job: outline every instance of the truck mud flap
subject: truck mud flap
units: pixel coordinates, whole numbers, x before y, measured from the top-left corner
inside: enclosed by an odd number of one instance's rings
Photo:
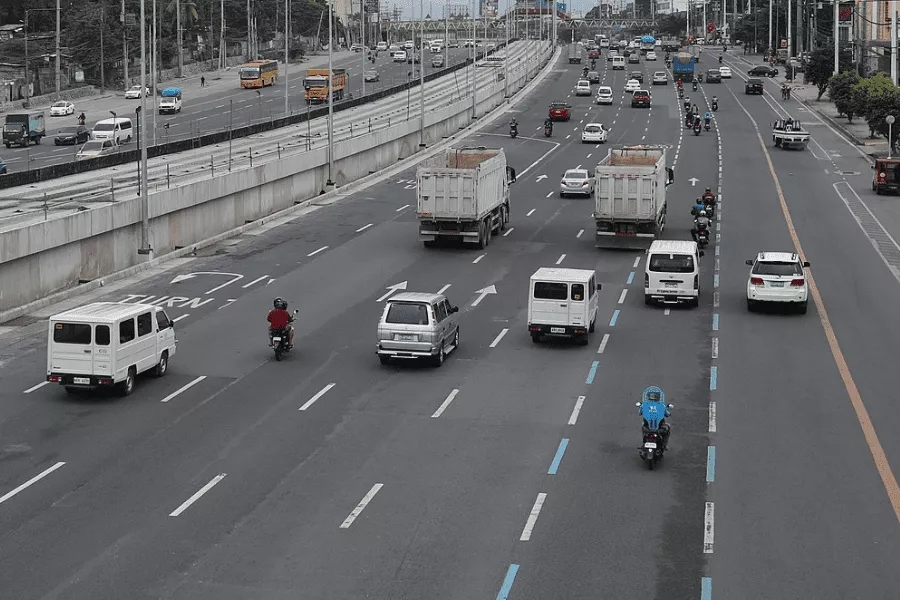
[[[657,238],[656,234],[644,234],[640,233],[632,235],[618,235],[614,232],[595,232],[595,247],[599,248],[618,249],[648,249]]]

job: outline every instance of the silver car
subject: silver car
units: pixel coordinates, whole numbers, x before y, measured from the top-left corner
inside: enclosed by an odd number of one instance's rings
[[[594,179],[586,169],[570,169],[566,171],[561,180],[560,189],[560,197],[565,197],[568,195],[584,195],[589,197],[593,196],[594,188]]]
[[[405,292],[393,296],[387,302],[377,328],[377,353],[382,364],[386,365],[395,359],[427,359],[435,366],[441,366],[446,355],[456,349],[459,343],[459,308],[450,304],[445,295],[429,293]]]

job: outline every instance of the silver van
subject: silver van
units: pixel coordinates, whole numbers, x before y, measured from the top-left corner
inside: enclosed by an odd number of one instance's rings
[[[377,328],[377,353],[382,364],[386,365],[391,363],[392,359],[411,359],[428,358],[434,366],[441,366],[446,355],[458,347],[459,341],[459,307],[451,305],[443,294],[405,292],[393,296],[387,302]]]

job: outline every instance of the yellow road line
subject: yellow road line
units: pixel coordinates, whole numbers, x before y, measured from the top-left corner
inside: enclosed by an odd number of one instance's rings
[[[895,513],[896,518],[900,521],[900,488],[885,453],[838,342],[812,273],[808,270],[806,277],[823,329],[835,363],[857,417],[875,464]],[[767,163],[770,174],[775,186],[783,216],[786,222],[794,248],[804,262],[806,259],[785,198],[780,182],[756,121],[733,92],[731,92],[738,104],[753,124],[760,146]]]

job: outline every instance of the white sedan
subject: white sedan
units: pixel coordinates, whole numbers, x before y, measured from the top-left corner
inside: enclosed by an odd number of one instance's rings
[[[657,60],[657,56],[655,52],[653,51],[649,51],[646,55],[645,60],[650,61],[655,61]]]
[[[642,87],[639,81],[635,79],[631,79],[626,82],[625,88],[625,92],[633,92],[638,90]]]
[[[652,80],[653,85],[667,85],[668,81],[667,73],[663,71],[658,71],[654,73]]]
[[[581,135],[581,139],[583,143],[606,143],[608,139],[608,135],[609,131],[601,123],[587,123],[584,128]]]
[[[575,96],[588,96],[592,95],[592,90],[591,85],[589,80],[584,79],[578,81],[575,88]]]
[[[75,112],[75,106],[73,103],[66,101],[60,101],[53,104],[50,108],[50,116],[60,116],[73,115]]]
[[[141,95],[141,85],[135,85],[125,92],[125,99],[140,99]],[[149,97],[151,93],[149,88],[145,88],[145,97]]]
[[[613,105],[613,93],[612,88],[606,86],[602,86],[598,88],[595,101],[599,105]]]
[[[730,68],[726,66],[722,66],[718,69],[722,79],[731,79],[732,77],[732,72]]]
[[[746,261],[747,265],[752,267],[747,285],[747,307],[750,312],[763,303],[779,303],[796,306],[802,315],[807,312],[808,294],[808,283],[803,269],[810,266],[808,262],[802,262],[797,253],[779,252],[760,252],[755,259]]]

